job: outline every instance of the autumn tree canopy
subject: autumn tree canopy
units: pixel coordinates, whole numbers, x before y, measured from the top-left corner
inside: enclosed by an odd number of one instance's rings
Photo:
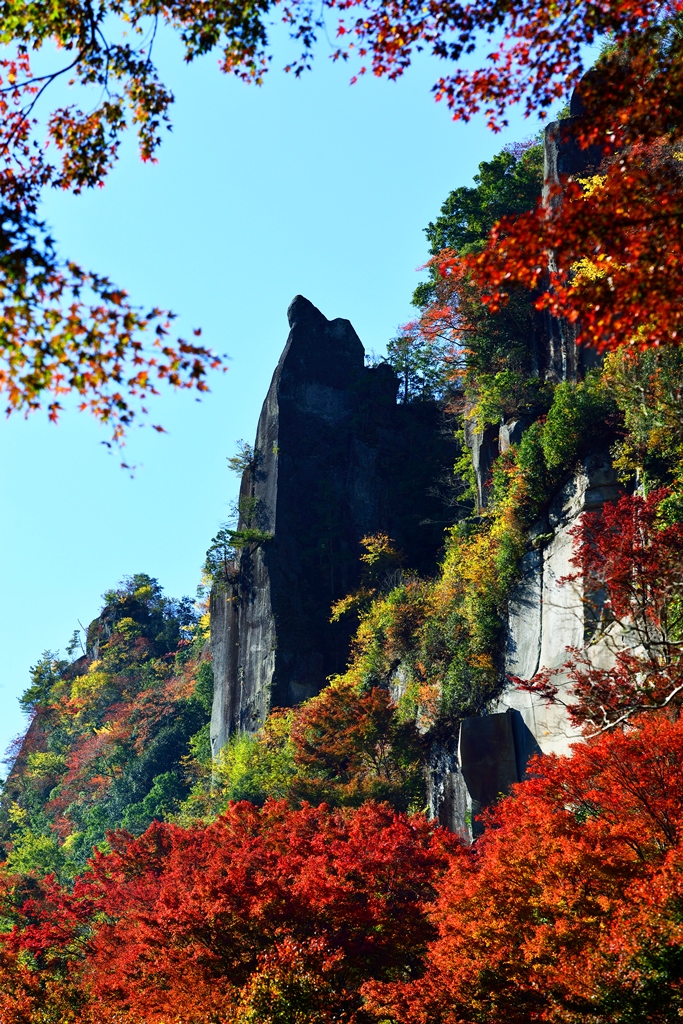
[[[123,131],[135,130],[142,160],[155,159],[174,97],[153,63],[157,29],[165,26],[180,35],[187,62],[218,50],[223,71],[260,85],[273,58],[268,39],[269,20],[279,16],[291,32],[293,50],[285,66],[297,76],[308,68],[323,39],[335,38],[330,56],[351,64],[355,78],[368,72],[391,79],[400,78],[418,52],[426,51],[444,66],[433,91],[462,120],[483,111],[494,131],[505,123],[508,105],[518,102],[542,114],[577,83],[585,70],[585,46],[607,37],[611,43],[592,78],[582,86],[591,121],[581,127],[582,144],[598,143],[609,157],[603,180],[589,194],[574,182],[562,204],[522,216],[515,227],[494,228],[490,247],[466,268],[483,282],[494,309],[505,299],[510,281],[542,289],[538,304],[584,325],[588,342],[604,348],[624,339],[642,345],[677,339],[681,328],[674,289],[681,210],[670,186],[679,173],[676,148],[683,100],[679,71],[683,54],[677,18],[681,2],[527,3],[377,2],[373,0],[325,0],[318,12],[299,0],[254,4],[180,2],[153,4],[145,0],[59,1],[48,6],[22,2],[6,6],[0,30],[5,50],[0,63],[0,197],[3,241],[0,250],[0,299],[2,315],[0,382],[10,411],[35,409],[45,403],[53,420],[60,411],[61,396],[72,392],[120,439],[142,400],[161,382],[204,390],[207,368],[218,365],[216,357],[196,341],[169,341],[167,313],[137,310],[123,288],[60,257],[39,218],[40,196],[47,186],[78,192],[102,184],[117,157]],[[59,78],[72,84],[74,102],[51,108],[49,86]],[[556,254],[551,286],[544,286],[548,249]],[[581,260],[589,263],[579,275],[571,270]],[[442,273],[453,273],[453,264],[443,261]]]

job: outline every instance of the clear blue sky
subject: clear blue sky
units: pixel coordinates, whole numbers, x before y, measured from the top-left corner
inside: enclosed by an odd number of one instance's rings
[[[262,88],[248,87],[220,74],[213,56],[185,67],[175,41],[164,39],[161,69],[176,94],[173,133],[166,138],[157,166],[141,165],[131,144],[105,188],[75,199],[51,193],[44,211],[63,254],[113,278],[144,306],[160,305],[176,310],[180,332],[201,325],[206,343],[231,356],[227,375],[213,377],[211,393],[199,403],[187,395],[166,395],[153,401],[152,422],[161,422],[169,432],[160,436],[148,428],[132,430],[126,455],[139,468],[132,480],[100,443],[104,435],[87,416],[72,412],[55,428],[41,414],[1,421],[0,468],[3,486],[0,615],[0,744],[3,748],[25,725],[15,699],[28,683],[28,670],[44,649],[63,650],[78,622],[86,624],[99,612],[101,594],[127,575],[141,571],[157,577],[169,595],[195,594],[205,550],[234,497],[236,482],[225,466],[238,438],[253,439],[260,407],[287,334],[286,309],[294,294],[303,293],[329,317],[350,318],[367,349],[379,352],[411,313],[409,300],[427,253],[422,231],[452,188],[469,183],[479,164],[508,142],[526,137],[538,127],[513,114],[509,131],[494,137],[481,122],[453,125],[444,106],[435,104],[428,91],[437,69],[426,60],[396,84],[367,79],[350,88],[348,69],[320,58],[312,74],[298,80],[274,70]]]

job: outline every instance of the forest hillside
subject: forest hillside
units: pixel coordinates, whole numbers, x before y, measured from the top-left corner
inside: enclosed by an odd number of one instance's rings
[[[388,344],[386,358],[363,365],[363,347],[348,321],[329,321],[301,296],[290,307],[291,332],[253,445],[242,443],[227,463],[242,479],[237,507],[209,545],[197,600],[167,598],[157,580],[137,573],[105,593],[100,615],[60,653],[44,652],[22,698],[28,729],[10,753],[0,806],[0,1020],[5,1024],[433,1024],[674,1022],[683,1014],[683,440],[679,265],[683,153],[670,63],[681,47],[678,14],[614,35],[562,114],[546,131],[483,162],[472,185],[455,187],[425,230],[431,256],[413,298],[415,316]],[[545,613],[549,585],[574,637],[559,631],[522,670],[522,648]],[[299,408],[332,426],[290,457],[286,429]],[[338,492],[332,472],[320,492],[302,489],[306,463],[324,468],[326,455],[350,468]],[[441,87],[455,107],[469,95],[496,95],[494,72],[485,87],[476,78]],[[335,388],[323,343],[340,353],[349,405],[327,401]],[[284,498],[288,478],[308,499],[285,529]],[[238,640],[259,670],[253,677],[232,657]],[[551,719],[566,729],[564,747],[545,741]],[[255,643],[262,612],[272,627],[267,644]],[[312,379],[302,351],[319,360]],[[355,28],[367,40],[373,19]]]

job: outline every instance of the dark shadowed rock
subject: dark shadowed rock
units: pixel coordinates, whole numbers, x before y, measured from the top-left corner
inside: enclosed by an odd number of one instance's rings
[[[255,465],[244,473],[240,494],[241,508],[249,508],[250,524],[271,535],[271,539],[242,549],[235,584],[211,597],[211,624],[215,693],[211,732],[213,749],[216,754],[232,731],[257,729],[272,706],[292,706],[319,692],[329,676],[346,669],[352,623],[329,623],[331,604],[358,587],[362,537],[385,530],[406,553],[409,564],[423,572],[433,570],[450,512],[438,487],[440,477],[448,474],[456,454],[452,433],[441,430],[442,415],[434,403],[396,406],[397,379],[389,366],[365,368],[363,346],[348,320],[328,320],[307,299],[297,295],[288,311],[290,334],[270,386],[258,424]]]
[[[602,149],[596,146],[582,147],[578,140],[580,126],[589,113],[586,107],[586,99],[594,101],[595,79],[589,71],[574,91],[570,103],[570,117],[549,124],[544,131],[544,179],[543,202],[551,207],[562,202],[562,191],[567,180],[590,176],[596,172],[602,158]],[[545,314],[545,350],[540,360],[543,377],[556,381],[577,381],[586,369],[599,364],[599,357],[595,351],[576,345],[578,326],[560,318]],[[553,253],[549,257],[550,270],[555,269]]]

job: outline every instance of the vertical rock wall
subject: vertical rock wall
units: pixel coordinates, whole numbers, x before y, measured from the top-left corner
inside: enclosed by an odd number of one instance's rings
[[[439,477],[448,475],[457,454],[452,435],[440,429],[440,412],[434,403],[396,406],[397,378],[387,365],[365,368],[363,345],[347,320],[328,321],[310,302],[299,295],[288,309],[290,334],[270,386],[258,423],[254,465],[244,473],[240,494],[243,527],[250,524],[272,536],[267,542],[250,544],[240,552],[233,584],[214,590],[211,599],[211,627],[215,690],[211,729],[212,749],[216,755],[232,732],[258,729],[272,706],[291,706],[319,692],[331,674],[345,671],[351,634],[347,625],[329,622],[331,604],[355,589],[359,582],[361,538],[385,530],[406,553],[410,565],[427,572],[434,569],[449,511],[438,491]]]
[[[240,496],[258,528],[272,535],[265,543],[248,545],[240,554],[233,584],[212,594],[211,611],[215,696],[211,727],[212,748],[216,755],[232,732],[257,729],[272,706],[292,706],[320,691],[331,674],[345,670],[350,636],[343,626],[328,622],[331,604],[358,586],[361,537],[386,530],[405,551],[410,565],[422,572],[432,572],[451,511],[437,483],[450,472],[456,451],[440,423],[436,405],[396,406],[396,378],[388,367],[365,368],[363,346],[347,320],[328,321],[308,300],[298,296],[288,312],[291,331],[264,404],[257,430],[255,465],[244,474]],[[554,498],[544,519],[532,528],[519,582],[510,595],[505,673],[529,680],[541,667],[556,668],[567,661],[567,648],[582,646],[586,632],[583,597],[575,585],[560,583],[572,570],[572,531],[581,512],[617,498],[617,482],[608,457],[597,450]],[[529,758],[538,751],[566,754],[577,737],[562,706],[550,705],[509,685],[486,715],[464,721],[455,735],[435,735],[428,761],[428,795],[431,814],[465,836],[477,831],[476,815],[524,776]],[[570,118],[545,129],[545,202],[560,202],[562,176],[589,173],[600,153],[579,150],[573,138],[573,123],[585,113],[575,97]],[[532,340],[533,373],[552,381],[578,381],[593,360],[577,349],[574,327],[549,318],[542,334]],[[498,454],[519,441],[527,422],[519,420],[488,427],[481,433],[466,418],[466,441],[472,453],[480,509],[486,505],[492,463]],[[612,653],[597,646],[593,655],[607,666]]]
[[[582,647],[587,627],[583,597],[578,586],[559,582],[573,572],[571,531],[583,510],[595,510],[618,496],[617,479],[607,454],[599,451],[600,438],[596,438],[596,452],[556,495],[545,518],[529,531],[529,550],[522,559],[520,579],[509,598],[505,674],[530,680],[541,668],[560,668],[568,659],[567,647]],[[431,813],[454,830],[462,832],[469,826],[477,833],[476,813],[523,778],[528,759],[536,752],[567,754],[579,736],[570,726],[564,705],[548,705],[537,697],[508,686],[488,715],[462,722],[457,743],[454,737],[438,740],[432,755],[435,771],[431,772],[429,791]],[[549,125],[544,134],[544,202],[550,206],[562,201],[562,183],[568,177],[590,175],[601,160],[598,148],[581,149],[576,141],[576,123],[587,114],[578,89],[572,98],[569,118]],[[551,382],[578,381],[600,358],[576,345],[576,326],[547,315],[541,337],[533,339],[533,372]],[[519,440],[526,424],[517,420],[476,430],[475,422],[466,419],[466,442],[472,454],[480,510],[487,505],[492,465],[497,455]],[[590,656],[606,668],[614,651],[605,643],[594,646]]]
[[[561,668],[569,658],[568,648],[582,647],[590,626],[580,585],[562,581],[574,573],[572,531],[583,511],[594,511],[619,497],[618,482],[607,452],[590,455],[552,501],[546,517],[529,532],[530,549],[522,559],[520,579],[509,596],[505,674],[529,680],[542,668]],[[458,736],[441,738],[434,744],[429,792],[431,814],[454,831],[476,835],[481,831],[475,816],[524,777],[528,760],[536,753],[570,754],[572,744],[580,740],[580,732],[571,726],[564,704],[548,704],[538,696],[523,692],[510,683],[486,715],[462,722]],[[590,650],[590,659],[604,668],[612,663],[615,644],[613,638],[597,642]],[[561,698],[564,687],[561,674],[557,675]]]

